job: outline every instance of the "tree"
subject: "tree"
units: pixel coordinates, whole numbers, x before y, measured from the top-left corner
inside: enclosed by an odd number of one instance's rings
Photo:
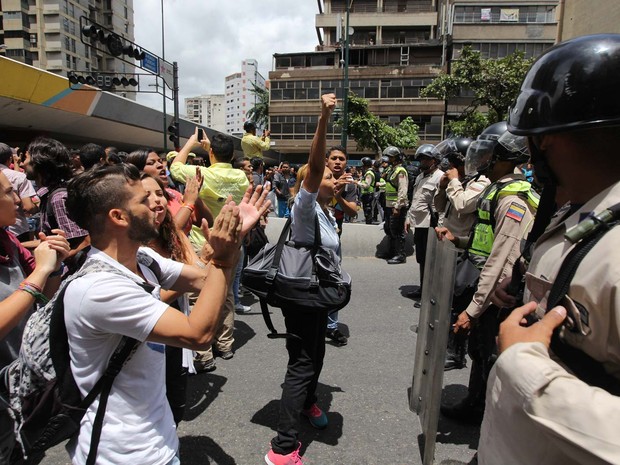
[[[347,134],[355,139],[359,150],[369,149],[376,150],[379,154],[384,149],[391,145],[404,149],[417,147],[419,142],[418,131],[418,126],[413,122],[412,118],[407,117],[396,126],[391,126],[384,121],[380,120],[377,116],[371,113],[368,107],[368,101],[358,96],[353,93],[349,93],[348,104],[348,111],[349,117]]]
[[[449,131],[455,135],[475,137],[487,126],[506,119],[509,107],[517,97],[521,83],[534,59],[525,59],[523,52],[518,51],[501,59],[483,59],[478,51],[474,51],[470,46],[466,46],[462,50],[460,59],[453,62],[452,74],[442,73],[428,86],[420,92],[422,97],[433,97],[443,99],[448,99],[462,95],[467,91],[474,93],[470,104],[455,121],[448,122],[447,126]]]
[[[252,82],[252,87],[251,92],[256,96],[256,104],[248,111],[246,115],[248,119],[253,121],[256,125],[258,127],[266,128],[268,126],[269,116],[269,91],[258,86]]]

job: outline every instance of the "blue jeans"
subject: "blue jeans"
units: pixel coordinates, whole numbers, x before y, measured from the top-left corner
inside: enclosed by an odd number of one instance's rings
[[[181,465],[181,462],[179,457],[179,453],[177,451],[177,453],[171,460],[167,465]]]
[[[339,316],[339,312],[337,311],[328,315],[327,328],[329,330],[333,330],[338,329]]]
[[[288,206],[288,202],[287,199],[284,199],[278,198],[278,217],[283,218],[288,218],[290,214]]]

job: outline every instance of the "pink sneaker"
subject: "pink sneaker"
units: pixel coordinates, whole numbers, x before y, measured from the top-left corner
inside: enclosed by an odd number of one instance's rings
[[[311,425],[315,428],[320,429],[325,429],[328,425],[328,420],[326,415],[315,403],[307,410],[303,410],[302,414],[307,417]]]
[[[302,457],[299,454],[301,443],[299,443],[297,449],[290,453],[285,455],[275,453],[271,448],[265,456],[265,462],[269,465],[303,465]]]

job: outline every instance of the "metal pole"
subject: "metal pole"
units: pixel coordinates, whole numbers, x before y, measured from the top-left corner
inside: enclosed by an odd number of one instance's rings
[[[178,69],[178,65],[176,61],[173,64],[173,88],[174,110],[174,118],[177,124],[176,127],[176,142],[179,147],[175,147],[175,150],[180,150],[180,140],[179,131],[180,127],[179,116],[179,92]]]
[[[167,125],[166,104],[166,87],[165,83],[162,83],[163,94],[163,110],[162,108],[163,116],[163,129],[164,147],[164,151],[168,152],[168,136],[167,131],[168,123]],[[164,0],[161,0],[161,26],[162,48],[162,60],[165,60],[165,34],[164,11]]]
[[[344,68],[343,91],[343,109],[342,122],[341,145],[346,148],[348,135],[347,133],[348,129],[348,102],[349,80],[348,74],[349,60],[349,23],[350,5],[349,0],[346,0],[346,16],[345,47]]]

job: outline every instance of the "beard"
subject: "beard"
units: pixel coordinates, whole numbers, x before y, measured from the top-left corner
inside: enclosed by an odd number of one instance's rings
[[[127,232],[128,236],[131,240],[139,242],[142,244],[146,244],[159,236],[159,230],[153,223],[151,219],[134,215],[129,211],[130,219],[129,227]]]

